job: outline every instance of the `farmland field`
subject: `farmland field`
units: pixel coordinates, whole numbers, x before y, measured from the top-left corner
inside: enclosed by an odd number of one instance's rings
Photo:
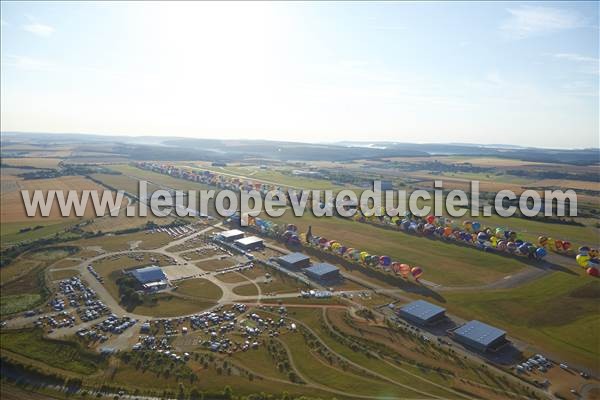
[[[3,223],[24,222],[28,221],[30,224],[34,224],[38,221],[49,220],[55,221],[64,219],[60,214],[60,210],[57,204],[53,202],[53,206],[48,217],[42,217],[38,212],[34,218],[28,217],[22,200],[21,193],[14,191],[6,194],[1,197],[1,206],[2,210],[0,215],[2,219]],[[101,187],[89,180],[82,177],[71,177],[66,177],[47,179],[27,180],[19,181],[19,186],[21,190],[28,190],[32,196],[34,190],[42,190],[45,196],[48,190],[55,190],[65,192],[69,190],[77,190],[79,194],[84,190],[101,190]],[[87,205],[84,217],[89,217],[94,216],[94,211],[90,203]],[[77,219],[78,217],[72,216],[71,219]]]
[[[3,158],[3,163],[11,166],[18,167],[29,166],[37,168],[58,168],[59,163],[64,160],[60,158],[24,157],[26,158]]]

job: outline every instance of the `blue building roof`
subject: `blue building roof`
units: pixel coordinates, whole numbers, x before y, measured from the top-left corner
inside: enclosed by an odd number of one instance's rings
[[[444,308],[428,302],[423,300],[418,300],[408,304],[404,306],[400,309],[403,313],[408,314],[418,319],[426,321],[446,311]]]
[[[159,281],[166,280],[166,276],[161,268],[157,266],[147,266],[149,267],[140,268],[135,270],[131,272],[134,277],[142,284],[146,284],[151,282],[155,282]]]
[[[507,333],[499,329],[476,320],[472,320],[458,328],[453,332],[457,335],[461,336],[484,346],[488,346],[493,342]]]
[[[281,257],[279,257],[279,260],[283,262],[291,264],[296,264],[294,263],[305,261],[309,259],[309,257],[302,253],[296,252],[294,252]]]
[[[312,275],[320,277],[339,270],[338,268],[330,264],[326,263],[316,263],[318,264],[313,264],[312,266],[305,269],[306,272],[312,274]]]

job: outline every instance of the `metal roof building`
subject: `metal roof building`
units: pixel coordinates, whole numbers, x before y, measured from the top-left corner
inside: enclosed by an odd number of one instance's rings
[[[276,260],[279,264],[285,267],[292,268],[302,268],[310,266],[310,259],[307,255],[298,252],[294,252],[280,257]]]
[[[467,346],[479,351],[484,352],[490,350],[496,350],[507,342],[506,337],[506,332],[499,329],[476,320],[473,320],[455,329],[453,333],[455,340]]]
[[[423,300],[417,300],[401,307],[398,312],[399,316],[411,322],[421,325],[431,325],[445,318],[445,308],[436,305]]]
[[[339,277],[339,269],[331,264],[325,263],[318,263],[311,266],[305,269],[304,272],[311,278],[317,280],[330,280],[335,279]]]
[[[252,237],[248,237],[236,240],[234,243],[239,247],[245,250],[253,250],[257,248],[260,248],[264,246],[263,239],[260,238],[256,236],[250,236]]]
[[[140,283],[140,284],[144,285],[149,283],[167,281],[166,276],[161,268],[157,266],[153,265],[154,266],[150,266],[133,270],[131,273]]]
[[[221,232],[219,234],[223,239],[224,240],[230,242],[240,239],[244,237],[244,232],[240,230],[234,229],[230,230],[229,230]]]

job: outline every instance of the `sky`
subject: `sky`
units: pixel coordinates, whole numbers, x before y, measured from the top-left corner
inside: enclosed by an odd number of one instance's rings
[[[254,3],[164,2],[1,2],[1,131],[9,131],[200,137],[230,139],[270,139],[310,142],[367,141],[504,144],[560,148],[599,147],[599,2],[439,2],[262,2]]]

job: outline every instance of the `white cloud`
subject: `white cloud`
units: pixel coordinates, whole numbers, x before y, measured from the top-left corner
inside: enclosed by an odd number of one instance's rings
[[[29,23],[22,26],[24,30],[33,34],[44,37],[47,37],[53,34],[55,30],[55,28],[49,25],[41,23],[35,18],[31,16],[27,16]]]
[[[596,58],[585,56],[575,53],[559,53],[554,55],[554,57],[571,61],[578,62],[593,62],[598,63],[599,60]]]
[[[573,11],[549,7],[533,6],[524,6],[517,8],[510,8],[506,10],[511,16],[501,25],[501,29],[508,37],[515,38],[520,38],[551,33],[559,31],[577,28],[585,25],[585,20],[581,15]]]
[[[575,53],[558,53],[553,55],[555,58],[569,61],[578,64],[580,72],[592,74],[600,75],[600,59],[596,58]]]
[[[56,70],[56,66],[54,64],[47,61],[31,57],[18,55],[7,55],[7,61],[2,63],[2,65],[7,66],[13,67],[24,70],[37,71],[45,71]]]

